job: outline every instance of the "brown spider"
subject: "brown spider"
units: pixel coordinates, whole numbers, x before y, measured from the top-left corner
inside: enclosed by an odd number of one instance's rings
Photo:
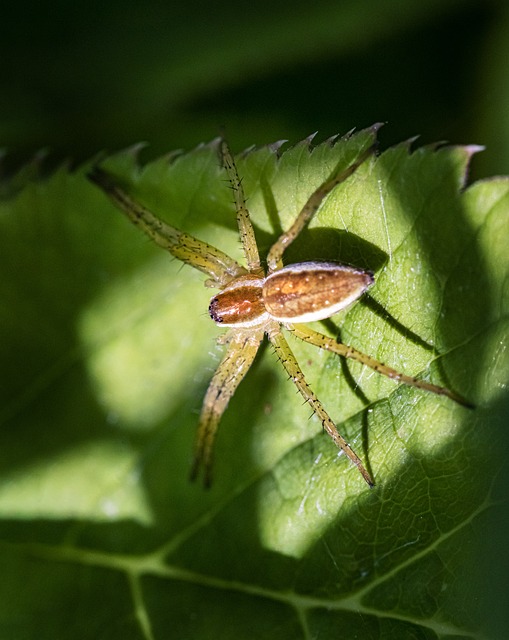
[[[312,193],[290,228],[280,236],[270,249],[267,256],[267,272],[261,265],[257,243],[235,162],[225,141],[220,142],[221,157],[233,191],[238,226],[247,268],[216,248],[167,224],[134,200],[116,184],[113,177],[99,167],[94,168],[89,176],[131,220],[158,244],[180,260],[207,274],[205,285],[221,290],[210,299],[209,314],[215,323],[229,329],[219,340],[226,345],[226,352],[211,380],[203,402],[197,435],[192,475],[194,480],[203,465],[205,486],[210,486],[213,443],[220,420],[231,398],[252,364],[266,334],[290,378],[321,421],[324,429],[336,444],[356,466],[369,486],[373,486],[374,482],[358,456],[338,431],[334,423],[308,384],[282,332],[282,326],[302,340],[347,358],[353,359],[396,381],[448,397],[464,406],[471,406],[462,397],[447,389],[398,372],[373,358],[301,324],[328,318],[358,299],[374,281],[373,273],[334,262],[306,262],[284,266],[282,260],[284,252],[311,220],[325,197],[339,184],[348,178],[374,152],[372,147],[363,152],[356,161],[343,170],[336,168],[328,179]]]

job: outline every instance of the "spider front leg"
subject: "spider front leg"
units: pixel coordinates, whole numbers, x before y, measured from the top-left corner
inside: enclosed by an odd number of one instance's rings
[[[153,241],[178,259],[201,271],[210,277],[210,285],[222,287],[234,278],[246,273],[246,270],[233,259],[218,249],[166,223],[134,199],[117,184],[114,177],[100,167],[94,167],[88,175],[89,179],[101,188],[134,225],[142,229]]]
[[[394,369],[363,353],[350,346],[348,346],[303,325],[287,325],[287,327],[294,335],[302,340],[318,347],[332,352],[343,357],[352,359],[369,367],[377,372],[398,382],[434,393],[438,395],[443,395],[468,408],[473,408],[473,405],[461,396],[446,388],[416,378],[399,372]]]
[[[356,466],[366,482],[370,487],[374,487],[374,482],[368,472],[363,465],[360,459],[343,437],[339,433],[336,426],[317,397],[307,383],[295,357],[281,331],[274,330],[269,333],[269,337],[279,358],[288,374],[305,400],[309,403],[313,410],[321,421],[324,429],[336,444]]]
[[[220,420],[231,398],[252,364],[264,336],[263,330],[245,331],[236,330],[226,334],[227,349],[209,385],[203,402],[197,434],[194,459],[190,479],[195,480],[202,466],[204,470],[204,483],[207,488],[211,485],[212,454],[215,437]]]

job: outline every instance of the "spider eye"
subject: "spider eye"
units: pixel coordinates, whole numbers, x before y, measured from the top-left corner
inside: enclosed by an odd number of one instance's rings
[[[219,315],[218,310],[219,302],[217,298],[218,297],[215,297],[211,299],[208,310],[209,312],[210,317],[218,324],[223,322],[223,318]]]

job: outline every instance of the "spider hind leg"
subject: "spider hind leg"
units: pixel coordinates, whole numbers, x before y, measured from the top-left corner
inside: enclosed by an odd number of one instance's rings
[[[338,341],[322,334],[304,325],[292,325],[288,327],[296,337],[308,343],[336,354],[340,356],[354,360],[397,382],[436,394],[446,396],[457,403],[470,409],[475,408],[473,404],[455,392],[445,387],[439,386],[421,379],[400,372],[390,367],[370,356]]]

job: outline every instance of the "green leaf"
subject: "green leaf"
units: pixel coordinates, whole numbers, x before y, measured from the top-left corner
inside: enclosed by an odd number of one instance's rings
[[[499,178],[462,188],[473,147],[410,148],[406,142],[364,163],[352,177],[335,189],[287,256],[287,261],[334,258],[374,269],[377,280],[366,298],[319,328],[398,369],[450,387],[476,404],[471,411],[444,398],[399,385],[363,367],[292,340],[291,344],[307,378],[344,435],[369,466],[377,484],[371,491],[310,415],[270,350],[264,348],[224,414],[216,448],[215,483],[209,492],[188,482],[194,432],[204,391],[219,358],[218,331],[206,314],[210,292],[202,286],[204,276],[172,259],[126,222],[99,190],[86,180],[87,166],[73,173],[62,167],[45,181],[19,180],[0,205],[2,281],[0,319],[2,366],[0,524],[0,629],[3,638],[431,638],[497,638],[505,626],[507,480],[499,473],[507,447],[508,179]],[[219,165],[215,143],[138,168],[135,148],[103,161],[136,198],[171,223],[242,260],[230,191]],[[311,149],[308,140],[278,154],[273,148],[255,149],[237,159],[262,252],[287,228],[309,195],[339,164],[349,165],[374,139],[377,127]]]

